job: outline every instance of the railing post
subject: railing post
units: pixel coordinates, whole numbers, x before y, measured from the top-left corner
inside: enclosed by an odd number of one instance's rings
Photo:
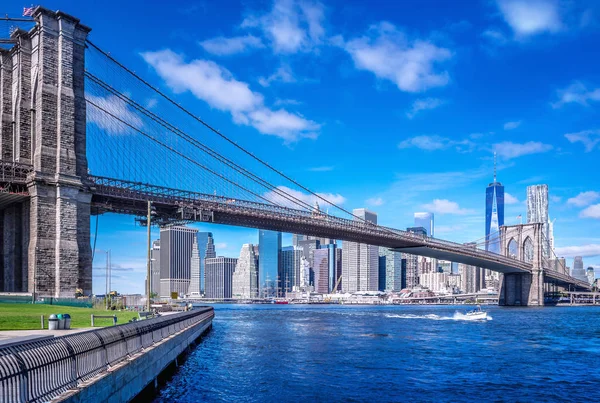
[[[91,314],[91,327],[94,327],[94,314]]]
[[[77,367],[76,356],[75,352],[73,348],[64,338],[60,338],[60,339],[66,347],[72,359],[71,362],[71,376],[72,380],[71,384],[71,388],[74,389],[77,387]]]
[[[20,386],[19,390],[20,398],[20,402],[25,403],[30,401],[29,396],[29,380],[28,375],[27,368],[24,361],[17,351],[12,347],[8,347],[9,351],[13,354],[20,368],[21,372]]]

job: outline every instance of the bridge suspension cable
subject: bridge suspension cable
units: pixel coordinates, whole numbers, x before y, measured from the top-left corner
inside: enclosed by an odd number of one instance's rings
[[[112,56],[90,41],[86,40],[89,45],[121,69],[126,72],[152,91],[164,99],[170,104],[208,129],[230,145],[280,177],[284,179],[306,192],[313,197],[338,210],[352,217],[357,220],[367,223],[369,225],[375,225],[357,216],[345,209],[338,204],[326,198],[321,194],[315,192],[304,186],[290,177],[239,145],[214,127],[182,106],[167,95],[144,79],[136,73],[118,61]],[[287,194],[284,198],[288,200],[296,198],[288,192],[282,192]],[[307,208],[304,202],[302,208]],[[282,197],[281,191],[277,194]]]
[[[86,77],[93,82],[120,99],[142,114],[153,120],[158,124],[181,138],[215,159],[233,169],[247,178],[263,186],[266,190],[271,191],[302,208],[309,209],[313,209],[313,206],[300,199],[282,191],[272,184],[259,177],[212,149],[163,119],[138,103],[117,90],[94,75],[90,72],[86,72]],[[114,118],[133,129],[139,132],[140,128],[134,128],[116,116],[92,102],[88,101],[93,105]],[[269,200],[259,195],[254,194],[270,204],[276,204],[273,200]],[[210,169],[202,166],[203,168],[212,173],[218,175]],[[160,143],[165,147],[164,143]]]

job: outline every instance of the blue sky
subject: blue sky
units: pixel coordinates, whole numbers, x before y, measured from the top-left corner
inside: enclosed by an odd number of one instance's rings
[[[102,8],[83,2],[49,1],[43,6],[68,12],[92,28],[91,40],[245,147],[317,192],[322,192],[348,208],[367,207],[379,213],[379,223],[400,228],[412,225],[414,211],[434,211],[437,236],[462,243],[483,237],[485,190],[493,175],[493,151],[498,152],[498,177],[507,192],[506,224],[516,223],[518,214],[527,215],[524,200],[527,185],[543,183],[550,185],[550,215],[555,221],[556,254],[567,257],[584,255],[584,265],[600,267],[600,184],[597,173],[600,144],[600,75],[596,50],[600,37],[600,5],[594,1],[511,0],[454,2],[423,0],[418,2],[277,0],[273,1],[172,2],[104,1]],[[145,268],[145,228],[135,227],[133,217],[100,216],[97,249],[112,249],[116,290],[142,293]],[[236,257],[244,242],[258,242],[257,230],[211,225],[197,226],[215,234],[218,253]],[[17,16],[23,4],[9,1],[5,11]],[[100,270],[93,289],[99,293],[105,288]],[[103,255],[99,252],[95,266],[102,266]]]

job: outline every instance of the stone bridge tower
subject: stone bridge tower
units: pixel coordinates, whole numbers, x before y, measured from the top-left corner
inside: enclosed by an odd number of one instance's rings
[[[544,280],[543,257],[543,223],[532,223],[510,226],[504,226],[500,228],[501,254],[531,263],[533,267],[532,273],[509,273],[502,276],[499,298],[499,305],[512,306],[518,305],[525,306],[544,306]]]
[[[0,283],[0,291],[30,291],[42,295],[74,297],[76,288],[82,288],[85,294],[90,294],[92,283],[90,235],[90,209],[91,195],[86,189],[84,182],[87,175],[86,140],[86,105],[84,95],[84,75],[85,41],[90,29],[70,15],[37,7],[33,14],[36,24],[30,31],[17,30],[10,35],[15,46],[0,53],[1,118],[0,133],[0,155],[3,162],[14,162],[31,165],[33,169],[27,180],[28,200],[6,206],[0,211],[2,257]]]

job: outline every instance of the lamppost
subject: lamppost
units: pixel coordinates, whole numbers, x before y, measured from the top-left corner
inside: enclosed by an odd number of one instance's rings
[[[146,284],[147,288],[147,292],[146,311],[150,313],[151,299],[151,239],[151,224],[152,202],[148,200],[147,208],[148,206],[147,213],[147,240],[148,244],[147,259],[147,280]]]
[[[35,250],[36,251],[34,259],[34,272],[33,285],[32,300],[32,304],[35,304],[36,299],[37,279],[37,265],[38,247],[36,247]]]

